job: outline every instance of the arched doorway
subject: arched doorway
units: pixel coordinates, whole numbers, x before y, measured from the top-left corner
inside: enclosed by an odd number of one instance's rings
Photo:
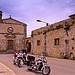
[[[26,43],[27,52],[30,53],[31,51],[31,43],[28,39]]]

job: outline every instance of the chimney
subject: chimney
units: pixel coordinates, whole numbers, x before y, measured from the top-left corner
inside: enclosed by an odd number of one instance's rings
[[[0,24],[2,21],[2,11],[0,11]]]
[[[75,19],[75,14],[73,14],[69,16],[71,19]]]

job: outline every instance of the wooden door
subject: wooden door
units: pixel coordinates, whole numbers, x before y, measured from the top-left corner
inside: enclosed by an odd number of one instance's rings
[[[8,40],[8,50],[13,50],[14,49],[13,47],[14,43],[13,45],[14,41],[12,40]]]

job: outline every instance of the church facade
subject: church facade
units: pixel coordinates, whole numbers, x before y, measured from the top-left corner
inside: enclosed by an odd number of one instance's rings
[[[11,19],[11,15],[9,18],[3,19],[2,18],[2,11],[0,11],[0,52],[3,51],[1,52],[5,51],[10,52],[14,50],[22,50],[20,49],[25,48],[25,38],[27,35],[27,24],[23,23],[12,18]]]

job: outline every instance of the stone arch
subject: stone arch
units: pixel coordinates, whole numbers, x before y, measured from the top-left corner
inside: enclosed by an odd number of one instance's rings
[[[31,53],[31,43],[28,39],[26,42],[26,46],[28,54],[30,51]]]

